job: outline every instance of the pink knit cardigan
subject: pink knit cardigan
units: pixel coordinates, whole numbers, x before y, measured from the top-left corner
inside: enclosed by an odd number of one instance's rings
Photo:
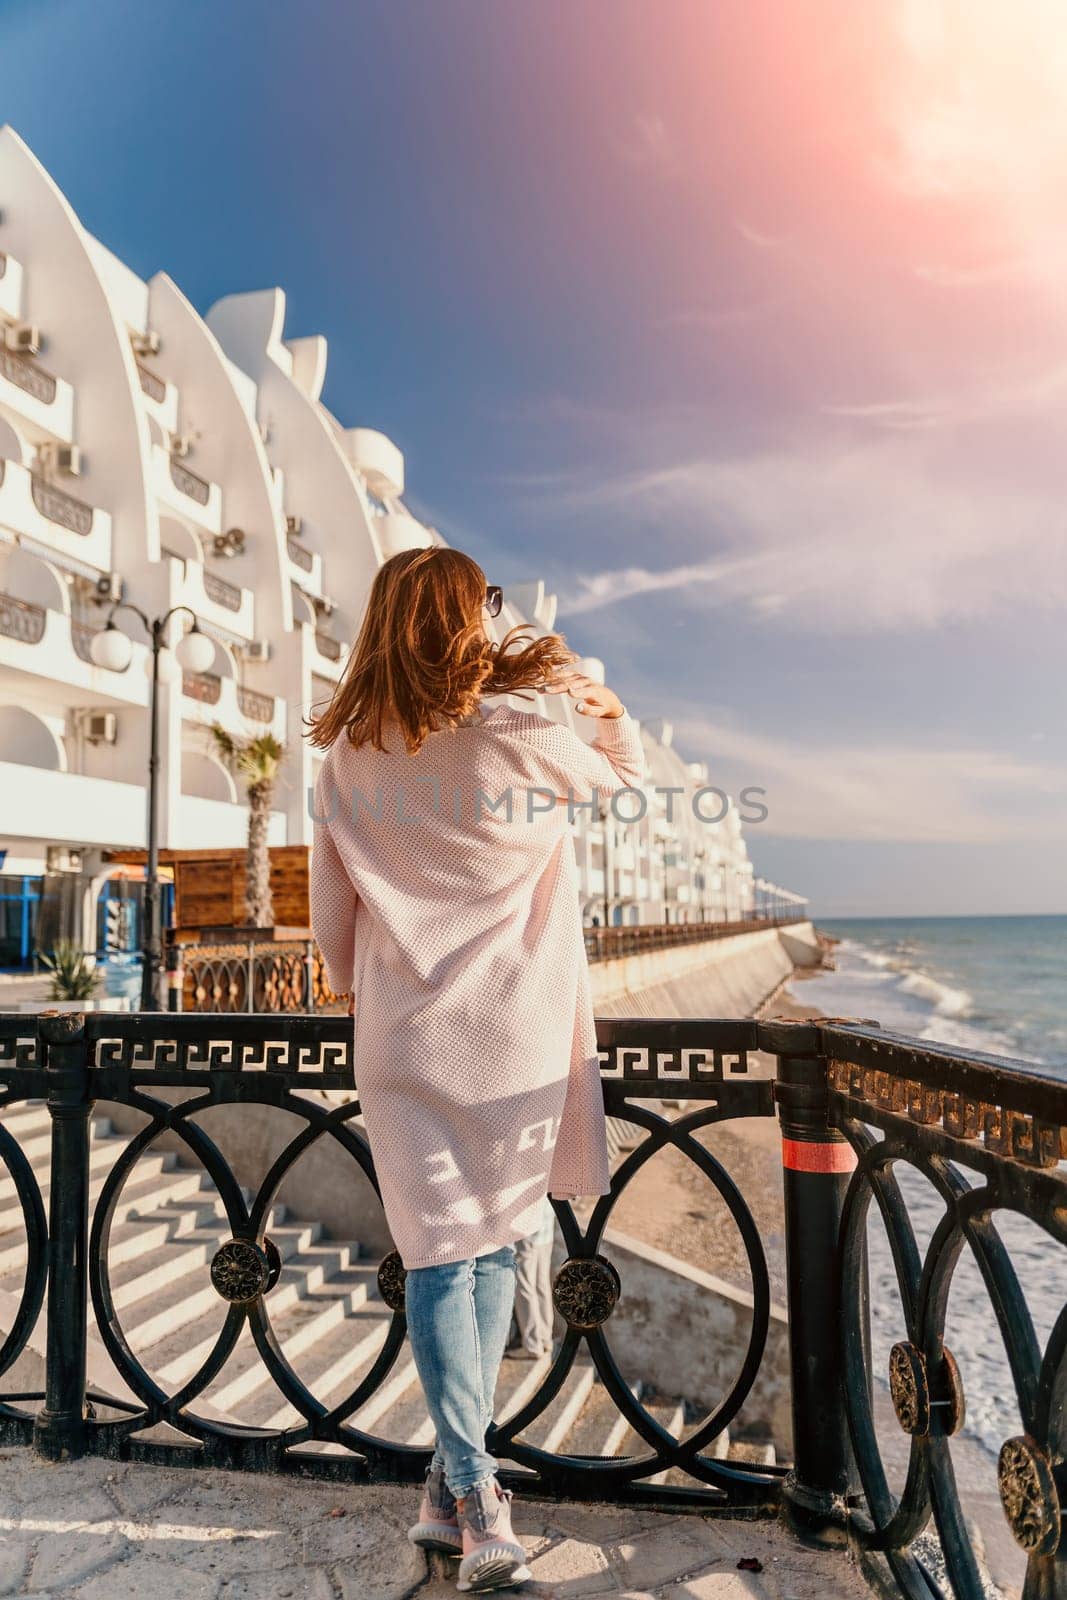
[[[396,736],[385,753],[339,741],[329,750],[316,790],[316,825],[311,871],[311,920],[333,989],[354,993],[356,1081],[390,1230],[407,1269],[475,1257],[535,1230],[545,1195],[602,1195],[609,1181],[604,1119],[568,801],[576,805],[638,782],[644,768],[638,729],[629,717],[596,720],[592,745],[539,714],[499,704],[456,729],[432,734],[414,757]]]

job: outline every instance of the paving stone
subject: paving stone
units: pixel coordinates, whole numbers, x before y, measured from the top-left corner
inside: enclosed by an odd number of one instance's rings
[[[611,1561],[620,1578],[620,1587],[655,1589],[702,1571],[713,1565],[722,1565],[732,1555],[722,1535],[716,1532],[703,1519],[692,1518],[682,1520],[623,1541],[608,1549]]]
[[[128,1548],[128,1540],[119,1532],[96,1533],[91,1530],[54,1534],[40,1540],[37,1554],[31,1569],[28,1587],[30,1593],[54,1588],[61,1590],[75,1587],[93,1575],[113,1566],[122,1559]]]
[[[617,1595],[619,1588],[603,1550],[598,1545],[571,1538],[563,1538],[529,1561],[533,1579],[526,1587],[530,1593],[548,1596],[558,1593],[570,1597],[591,1596],[603,1594]]]
[[[352,1555],[332,1569],[332,1576],[344,1600],[402,1600],[427,1574],[426,1556],[405,1540],[390,1541],[387,1547],[378,1547]]]
[[[228,1579],[223,1583],[220,1593],[220,1600],[335,1600],[335,1589],[326,1572],[320,1568],[310,1569],[303,1566],[281,1568],[273,1572],[242,1574]]]
[[[218,1600],[220,1589],[219,1578],[181,1568],[165,1554],[133,1552],[130,1557],[109,1571],[100,1573],[78,1589],[72,1600],[146,1600],[146,1596],[172,1596],[176,1600]]]
[[[0,1539],[0,1596],[16,1595],[23,1592],[23,1582],[29,1565],[33,1547],[30,1541],[16,1536],[5,1536]]]
[[[719,1569],[690,1579],[681,1584],[667,1589],[664,1600],[767,1600],[767,1591],[755,1575],[735,1570]]]

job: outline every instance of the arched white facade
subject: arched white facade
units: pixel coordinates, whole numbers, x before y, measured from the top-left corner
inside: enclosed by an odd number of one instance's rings
[[[84,230],[67,202],[16,133],[0,130],[0,616],[0,839],[7,873],[41,873],[50,843],[81,851],[86,871],[97,870],[101,848],[144,845],[148,698],[144,631],[129,611],[116,619],[134,641],[134,659],[123,673],[94,666],[88,645],[118,593],[151,616],[186,605],[216,642],[216,664],[208,674],[179,673],[161,692],[160,843],[180,848],[232,844],[244,835],[244,808],[210,747],[212,721],[241,734],[272,730],[287,748],[271,832],[274,842],[310,843],[309,797],[319,759],[301,736],[309,707],[328,698],[343,669],[375,571],[396,550],[440,542],[402,503],[407,466],[399,447],[371,427],[342,425],[320,402],[328,351],[322,337],[285,338],[285,295],[277,289],[225,297],[202,319],[165,273],[145,284]],[[735,809],[715,823],[697,819],[692,801],[707,772],[677,755],[666,723],[643,728],[649,781],[603,817],[580,814],[574,826],[587,922],[684,921],[745,916],[753,909],[753,873]],[[553,628],[557,598],[535,581],[509,591],[497,629],[527,623],[538,633]],[[114,713],[114,739],[85,736],[91,712]],[[541,709],[592,736],[565,701],[549,696]],[[170,626],[174,644],[187,625],[180,616]]]

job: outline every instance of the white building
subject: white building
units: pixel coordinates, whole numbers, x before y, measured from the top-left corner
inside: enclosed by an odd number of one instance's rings
[[[105,848],[145,845],[148,719],[147,635],[131,610],[115,618],[134,641],[133,660],[122,673],[93,665],[89,642],[119,595],[153,619],[177,604],[189,607],[216,647],[211,671],[182,674],[172,656],[160,701],[159,844],[176,848],[241,844],[247,814],[231,775],[211,747],[212,721],[242,735],[271,729],[287,748],[271,842],[310,842],[308,799],[319,759],[302,736],[307,708],[328,698],[340,676],[375,569],[397,550],[441,541],[404,507],[405,458],[392,442],[371,428],[343,426],[320,402],[328,350],[322,337],[286,338],[282,290],[230,295],[201,318],[164,272],[144,283],[86,231],[54,183],[12,129],[0,131],[0,852],[0,966],[25,957],[35,895],[62,902],[60,920],[94,944]],[[654,784],[699,788],[707,770],[680,760],[665,724],[644,729],[649,765],[648,815],[630,828],[613,819],[577,823],[585,918],[626,922],[740,917],[753,907],[753,876],[735,811],[718,825],[699,824],[683,798],[669,817]],[[500,628],[527,620],[541,632],[552,627],[557,602],[537,582],[508,592]],[[571,720],[570,706],[547,697],[544,713]],[[169,626],[173,645],[189,623],[182,613]]]

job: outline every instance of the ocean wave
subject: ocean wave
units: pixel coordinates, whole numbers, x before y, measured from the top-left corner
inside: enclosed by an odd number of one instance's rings
[[[1013,1041],[992,1029],[942,1016],[935,1016],[921,1031],[919,1037],[929,1042],[988,1054],[1011,1055],[1015,1053]]]
[[[964,1017],[973,1010],[974,999],[966,990],[953,988],[936,980],[920,970],[908,971],[901,979],[899,986],[902,992],[930,1002],[940,1017]]]

